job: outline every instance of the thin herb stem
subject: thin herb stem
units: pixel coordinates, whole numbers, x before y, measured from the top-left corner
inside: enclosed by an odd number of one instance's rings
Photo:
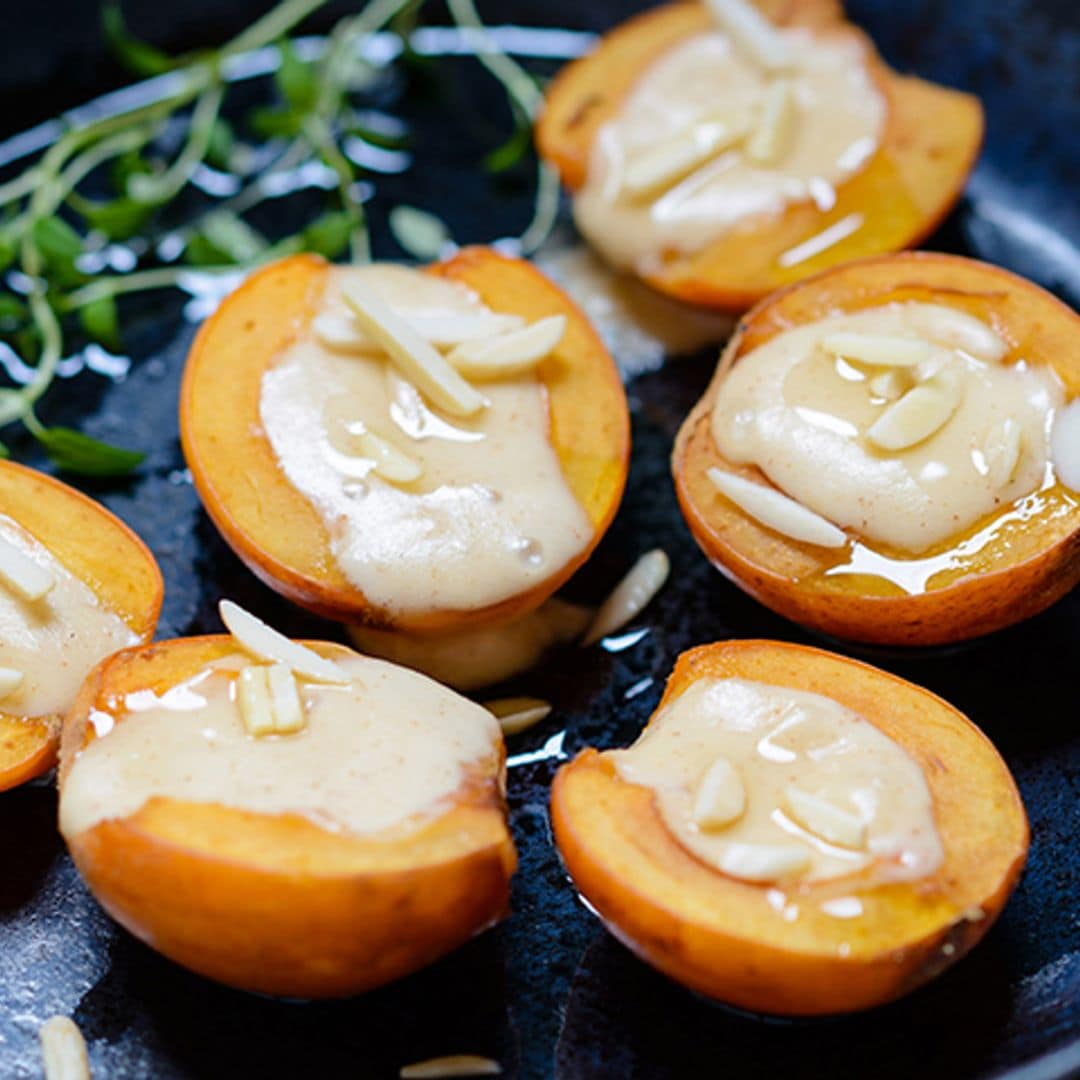
[[[102,277],[69,293],[58,302],[63,312],[72,312],[95,302],[125,294],[175,287],[184,277],[199,274],[237,273],[239,267],[232,265],[191,267],[186,265],[181,267],[163,267],[129,274]]]
[[[204,158],[209,147],[213,126],[218,116],[224,95],[224,87],[218,80],[198,97],[190,122],[188,136],[183,150],[165,172],[155,175],[136,174],[129,180],[128,193],[136,201],[148,204],[164,203],[174,198],[187,183],[195,169]]]
[[[307,17],[325,5],[328,0],[285,0],[243,31],[224,46],[221,52],[223,58],[262,47],[286,35]]]

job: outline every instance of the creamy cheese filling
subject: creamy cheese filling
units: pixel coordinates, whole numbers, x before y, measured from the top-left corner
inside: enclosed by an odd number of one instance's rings
[[[107,820],[127,818],[154,797],[222,806],[269,815],[299,814],[332,831],[368,836],[397,826],[420,824],[441,812],[473,768],[495,776],[501,738],[497,721],[485,710],[423,676],[380,661],[359,657],[336,661],[353,679],[345,686],[300,682],[306,725],[297,735],[248,735],[237,701],[237,673],[248,664],[240,655],[212,664],[193,677],[159,695],[150,690],[134,692],[90,717],[98,736],[79,754],[67,776],[60,798],[60,829],[68,838]]]
[[[699,859],[732,876],[753,881],[822,881],[869,869],[873,883],[917,879],[932,874],[943,861],[943,848],[933,815],[932,797],[920,767],[904,749],[869,722],[836,701],[817,694],[735,678],[698,680],[654,718],[631,749],[609,752],[621,779],[653,789],[662,819],[676,840]]]
[[[11,716],[42,717],[64,712],[71,705],[88,672],[109,654],[138,643],[138,635],[117,615],[105,607],[91,588],[56,559],[43,544],[9,517],[0,514],[0,537],[51,574],[54,584],[42,598],[30,602],[0,583],[0,666],[22,673],[20,685],[0,700],[0,711]]]
[[[981,519],[1040,488],[1047,476],[1053,411],[1064,401],[1061,383],[1048,367],[1001,363],[1008,346],[987,324],[963,312],[931,303],[897,302],[788,329],[737,360],[717,388],[710,427],[716,446],[728,462],[756,466],[788,496],[837,525],[855,530],[861,537],[916,555],[965,531]],[[856,359],[870,337],[879,364]],[[896,409],[905,397],[915,408]],[[923,396],[915,401],[910,395],[921,386]]]
[[[755,135],[770,118],[779,80],[742,51],[721,31],[700,33],[671,48],[647,68],[615,117],[598,131],[591,150],[586,182],[574,200],[575,217],[581,233],[614,265],[643,272],[654,271],[667,253],[693,254],[748,218],[778,214],[793,203],[813,201],[825,212],[835,203],[835,188],[863,167],[879,146],[887,106],[866,68],[866,48],[855,39],[816,37],[807,30],[781,30],[776,32],[791,48],[791,67],[783,76],[791,114],[786,123],[786,136],[768,162],[755,152]],[[642,168],[662,171],[665,157],[670,182],[643,188]],[[688,163],[685,171],[678,170],[677,160]]]
[[[479,608],[509,598],[545,580],[581,552],[592,534],[591,523],[568,485],[549,437],[550,423],[545,385],[532,373],[478,384],[488,405],[472,418],[451,418],[434,407],[374,347],[368,353],[331,348],[309,327],[264,375],[260,401],[261,424],[287,479],[315,506],[329,533],[333,555],[346,576],[372,603],[397,612]],[[438,327],[495,315],[466,287],[400,266],[334,269],[323,301],[322,325],[336,326],[351,319],[340,285],[351,278],[360,282],[412,324],[437,334]],[[377,458],[367,434],[389,444],[415,467],[403,470],[395,460],[397,483],[376,473]]]

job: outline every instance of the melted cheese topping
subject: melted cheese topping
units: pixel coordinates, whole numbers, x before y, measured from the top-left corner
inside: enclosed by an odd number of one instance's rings
[[[53,575],[56,584],[44,597],[31,603],[0,585],[0,666],[22,671],[24,677],[20,687],[0,700],[0,711],[13,716],[42,717],[62,713],[70,707],[85,677],[98,662],[117,651],[138,643],[140,637],[117,615],[105,607],[90,587],[69,571],[41,543],[12,519],[0,514],[0,536]]]
[[[798,847],[810,858],[800,880],[816,882],[871,868],[873,883],[915,879],[931,875],[943,861],[943,848],[934,820],[932,800],[923,772],[906,751],[869,722],[829,697],[735,678],[698,680],[652,720],[631,749],[609,752],[622,779],[654,790],[660,815],[677,842],[703,861],[717,867],[734,845]],[[694,823],[695,794],[706,772],[719,757],[726,758],[741,779],[746,798],[743,815],[726,827],[707,829]],[[788,789],[793,786],[861,819],[866,831],[865,848],[857,849],[830,843],[798,823],[786,807]]]
[[[246,732],[237,702],[237,673],[247,662],[238,656],[218,662],[159,696],[150,690],[135,692],[90,717],[98,736],[77,756],[60,794],[60,829],[69,838],[106,820],[128,818],[154,797],[222,806],[269,815],[299,814],[330,830],[369,836],[397,826],[419,825],[442,811],[473,769],[496,775],[501,737],[497,721],[485,710],[422,676],[383,662],[359,657],[336,661],[353,677],[349,686],[303,683],[301,693],[308,725],[298,735],[253,737]]]
[[[782,332],[736,361],[717,388],[710,427],[719,452],[731,463],[758,466],[779,489],[835,524],[854,529],[860,536],[911,553],[919,553],[964,531],[989,514],[1040,488],[1046,478],[1053,410],[1063,401],[1063,389],[1050,368],[997,362],[1008,347],[987,325],[964,313],[937,305],[905,302],[840,315]],[[925,440],[897,452],[883,450],[867,439],[867,432],[894,401],[880,379],[890,371],[849,360],[823,349],[822,340],[840,332],[904,336],[931,341],[940,347],[930,359],[907,369],[891,369],[914,384],[944,370],[960,400],[950,418]],[[1019,428],[1019,453],[1010,470],[994,467],[1007,421]]]
[[[431,407],[383,356],[336,352],[323,345],[309,327],[264,375],[259,407],[264,431],[288,480],[316,508],[329,533],[333,554],[344,574],[372,603],[396,612],[478,608],[521,594],[553,574],[582,551],[592,534],[591,523],[567,484],[550,440],[547,395],[543,383],[531,374],[481,385],[489,404],[474,418],[452,420]],[[322,313],[341,319],[351,318],[340,292],[340,283],[352,274],[404,317],[483,314],[490,311],[463,285],[400,267],[375,266],[332,270]],[[417,480],[391,484],[373,473],[374,460],[365,454],[364,429],[386,439],[421,467]]]
[[[867,71],[865,47],[852,38],[820,39],[803,30],[778,31],[792,48],[793,68],[788,74],[796,107],[787,148],[774,164],[764,165],[750,160],[738,144],[709,159],[655,198],[639,199],[624,190],[628,166],[677,134],[718,117],[757,124],[769,94],[770,76],[737,49],[727,35],[718,31],[696,35],[668,50],[647,68],[616,117],[599,130],[591,151],[586,183],[574,200],[575,217],[581,233],[614,265],[644,273],[657,269],[666,253],[693,254],[748,218],[781,213],[790,204],[812,200],[824,211],[835,203],[835,187],[861,169],[877,149],[886,114],[886,104]]]

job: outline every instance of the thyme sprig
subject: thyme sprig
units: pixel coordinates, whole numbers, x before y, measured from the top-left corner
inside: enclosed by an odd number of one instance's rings
[[[133,72],[150,78],[151,101],[92,119],[71,121],[37,160],[0,186],[0,272],[6,272],[6,288],[0,291],[0,335],[19,355],[29,374],[20,385],[0,388],[0,428],[20,421],[59,468],[92,476],[122,475],[140,464],[142,454],[113,447],[68,428],[45,426],[37,414],[73,332],[115,351],[121,347],[119,297],[183,285],[188,275],[243,272],[282,255],[306,250],[363,261],[371,257],[361,170],[345,151],[346,138],[359,138],[375,148],[394,149],[400,136],[365,125],[355,93],[372,79],[363,45],[371,35],[387,29],[401,37],[403,63],[420,64],[411,42],[425,0],[370,0],[355,14],[339,20],[319,49],[299,48],[295,32],[326,0],[283,0],[225,45],[174,57],[130,34],[117,0],[106,0],[102,24],[111,49]],[[523,159],[531,145],[531,124],[542,98],[536,80],[500,49],[470,0],[449,0],[450,13],[477,57],[503,88],[515,124],[513,134],[483,161],[489,172],[505,171]],[[295,234],[271,241],[244,216],[281,191],[295,173],[316,165],[332,203]],[[235,72],[245,58],[269,48],[275,51],[276,104],[252,108],[244,120],[257,140],[239,137],[224,111]],[[410,207],[398,207],[389,222],[402,247],[430,258],[450,237],[436,217]],[[549,168],[539,164],[533,219],[511,246],[525,255],[535,250],[551,230],[558,204],[558,182]],[[208,200],[199,193],[207,177],[225,177],[233,188]],[[122,244],[130,262],[120,272],[107,272],[106,252]]]

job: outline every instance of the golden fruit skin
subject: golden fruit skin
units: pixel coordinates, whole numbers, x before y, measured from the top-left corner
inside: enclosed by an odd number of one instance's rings
[[[811,1016],[855,1011],[878,1006],[912,991],[958,960],[985,935],[1014,889],[1026,859],[1029,837],[1026,815],[1012,776],[989,740],[960,713],[924,689],[861,663],[808,647],[766,641],[731,641],[695,648],[680,656],[657,711],[699,678],[739,677],[824,694],[855,710],[903,746],[924,768],[945,850],[944,864],[930,878],[858,891],[864,910],[857,920],[837,920],[815,908],[813,895],[832,896],[837,886],[821,883],[799,898],[799,918],[783,921],[765,902],[764,888],[728,878],[700,862],[677,843],[661,821],[650,790],[621,780],[609,760],[589,749],[558,771],[552,791],[551,813],[556,845],[575,884],[614,935],[652,966],[700,993],[740,1008],[776,1015]]]

